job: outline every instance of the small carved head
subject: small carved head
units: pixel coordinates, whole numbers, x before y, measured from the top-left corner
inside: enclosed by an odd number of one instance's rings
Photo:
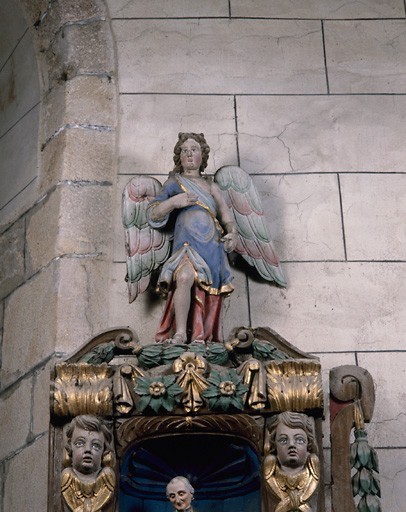
[[[275,454],[281,466],[288,468],[299,468],[305,465],[309,453],[317,454],[317,445],[315,441],[315,433],[314,418],[301,413],[288,411],[278,414],[269,428],[269,452]]]
[[[175,166],[171,174],[176,173],[183,173],[183,168],[181,162],[181,145],[189,139],[193,139],[200,145],[201,153],[201,157],[202,161],[199,169],[199,173],[202,174],[207,165],[210,149],[206,141],[203,133],[198,134],[191,132],[182,132],[178,134],[178,140],[174,148],[174,155],[173,159],[175,164]]]
[[[67,441],[65,448],[71,464],[74,469],[78,472],[87,475],[97,474],[100,470],[102,466],[110,466],[114,464],[114,454],[112,444],[112,435],[110,431],[103,421],[95,416],[89,415],[79,415],[73,419],[67,427],[65,432]]]
[[[194,499],[194,488],[190,483],[188,479],[182,476],[176,476],[169,482],[166,488],[166,493],[167,497],[174,507],[176,511],[186,511],[190,509],[192,500]]]

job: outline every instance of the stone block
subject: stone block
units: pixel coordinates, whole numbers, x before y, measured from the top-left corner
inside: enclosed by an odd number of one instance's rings
[[[169,18],[174,17],[187,18],[204,17],[229,16],[228,0],[206,0],[204,3],[199,0],[172,0],[169,2],[165,0],[155,0],[153,3],[148,0],[107,0],[107,4],[112,18]]]
[[[8,300],[5,313],[3,347],[3,381],[6,385],[25,373],[31,368],[45,359],[55,351],[69,354],[86,342],[89,337],[112,326],[108,322],[108,297],[110,292],[108,285],[108,273],[109,263],[96,258],[79,258],[64,258],[53,262],[12,294]]]
[[[7,59],[8,59],[22,37],[27,27],[27,25],[19,5],[12,0],[2,0],[2,29],[0,32],[0,69],[2,69]]]
[[[105,74],[112,75],[114,70],[114,54],[111,30],[106,21],[95,21],[91,23],[65,26],[61,31],[57,33],[46,55],[49,65],[51,83],[69,80],[78,75],[91,74]]]
[[[266,220],[275,248],[280,260],[294,261],[315,260],[344,260],[344,254],[338,184],[336,175],[308,174],[306,175],[263,176],[254,176],[253,180],[262,200]]]
[[[375,408],[371,423],[366,428],[370,444],[375,447],[399,447],[404,448],[406,444],[406,395],[404,389],[406,374],[406,352],[395,351],[372,352],[362,352],[358,354],[358,364],[369,371],[374,381],[376,398]]]
[[[167,176],[173,168],[173,149],[178,139],[178,132],[204,132],[207,141],[211,149],[208,162],[207,173],[211,174],[222,165],[237,163],[237,152],[235,136],[234,100],[232,96],[220,97],[212,96],[122,95],[120,99],[120,116],[121,122],[119,146],[119,173],[124,174],[146,174]]]
[[[349,2],[345,0],[303,0],[299,2],[292,2],[289,0],[278,0],[270,2],[266,0],[231,0],[231,16],[252,17],[289,18],[317,18],[341,19],[356,18],[379,18],[404,17],[404,7],[401,0],[377,0],[355,1]]]
[[[324,172],[404,172],[405,153],[402,127],[406,110],[406,96],[330,96],[296,97],[283,96],[277,97],[237,97],[238,136],[241,166],[248,171],[257,173]]]
[[[34,25],[36,23],[38,24],[43,14],[47,12],[47,8],[49,5],[49,0],[21,0],[19,3],[24,13],[27,23]]]
[[[37,178],[38,136],[39,107],[36,107],[20,120],[13,128],[0,138],[0,152],[2,156],[0,196],[0,209],[2,210],[32,183]],[[14,203],[14,211],[18,208]]]
[[[7,476],[4,488],[4,511],[23,511],[27,510],[38,511],[46,511],[48,499],[48,440],[47,436],[43,436],[32,444],[19,453],[9,462]]]
[[[406,470],[406,448],[398,448],[394,449],[377,449],[380,467],[380,477],[382,497],[381,502],[382,510],[393,511],[402,510],[406,499],[406,488],[405,484]]]
[[[111,265],[110,258],[82,258],[63,258],[59,264],[58,287],[58,298],[57,317],[58,321],[56,339],[56,352],[69,355],[87,342],[89,338],[112,326],[109,322],[109,298],[112,292],[109,282]]]
[[[0,449],[0,460],[6,458],[26,444],[30,431],[31,407],[31,400],[32,378],[30,377],[21,381],[11,389],[2,393],[0,402],[1,426]]]
[[[2,348],[3,334],[4,314],[4,301],[0,301],[0,369],[2,366]]]
[[[0,298],[3,298],[15,289],[19,285],[23,282],[25,270],[24,266],[25,224],[25,219],[23,218],[16,222],[6,231],[0,237]]]
[[[38,76],[37,62],[32,41],[28,30],[15,49],[11,57],[3,66],[0,73],[0,123],[1,129],[0,136],[5,134],[13,125],[39,103],[40,99]],[[25,139],[20,139],[20,143],[24,140]]]
[[[7,229],[22,215],[27,212],[27,210],[35,204],[38,199],[38,194],[37,179],[34,179],[19,192],[8,202],[0,210],[0,232],[3,232]]]
[[[99,76],[78,76],[65,83],[54,87],[44,101],[43,109],[44,121],[42,140],[44,144],[61,129],[67,125],[72,126],[78,125],[87,128],[105,130],[112,130],[115,124],[116,107],[115,96],[115,86],[107,77]]]
[[[234,276],[233,283],[235,288],[231,295],[224,299],[223,310],[223,335],[225,340],[227,340],[233,328],[241,326],[250,326],[250,312],[249,305],[248,284],[246,274],[232,265],[232,272]]]
[[[113,256],[114,262],[125,262],[126,258],[125,243],[125,235],[124,228],[122,222],[122,195],[125,187],[131,177],[127,175],[119,175],[118,177],[116,193],[115,209],[114,220],[115,218],[113,233],[114,233],[113,252]],[[153,176],[157,179],[160,177]],[[162,182],[162,176],[160,180]]]
[[[195,20],[167,20],[159,22],[155,20],[113,20],[113,29],[117,39],[118,60],[120,91],[127,93],[202,93],[235,94],[287,93],[298,94],[326,92],[326,82],[321,27],[320,21],[199,19]]]
[[[32,414],[32,435],[35,436],[48,431],[50,419],[50,381],[51,371],[55,364],[55,360],[53,359],[42,367],[35,371],[33,378],[33,391]]]
[[[29,280],[17,289],[7,300],[5,309],[3,341],[3,372],[2,381],[5,386],[14,381],[19,377],[25,374],[29,369],[38,364],[54,352],[57,317],[58,293],[58,263],[55,262]]]
[[[109,305],[109,326],[128,326],[134,329],[139,337],[141,343],[145,345],[154,343],[154,336],[159,323],[164,302],[156,294],[147,292],[138,296],[136,300],[130,304],[128,303],[127,283],[125,282],[126,270],[125,263],[114,263],[112,269],[111,285],[109,291],[110,304]]]
[[[49,4],[48,0],[41,6],[29,5],[34,4],[33,0],[23,0],[27,5],[26,9],[33,19],[37,29],[40,42],[43,49],[47,49],[57,33],[65,27],[74,24],[84,24],[91,23],[96,20],[104,20],[107,14],[106,8],[103,1],[97,0],[81,0],[79,3],[75,0],[65,0],[62,2],[56,2]]]
[[[325,38],[328,76],[331,93],[406,93],[406,66],[404,57],[406,50],[406,34],[404,20],[398,20],[373,20],[351,21],[329,21],[325,23]]]
[[[110,223],[112,186],[90,186],[78,184],[66,184],[59,187],[49,195],[46,201],[33,211],[28,220],[27,227],[27,263],[29,272],[33,273],[49,263],[50,259],[68,254],[77,256],[93,254],[105,254],[110,250],[111,236],[111,230]]]
[[[402,339],[398,335],[406,330],[406,317],[404,313],[406,294],[403,284],[406,274],[405,264],[398,263],[354,263],[321,262],[317,263],[284,263],[284,270],[289,284],[286,290],[272,287],[268,284],[250,281],[250,292],[252,325],[257,326],[269,326],[298,348],[307,352],[371,350],[396,350],[403,349]]]
[[[49,264],[53,258],[62,255],[58,250],[58,240],[61,202],[61,189],[57,189],[50,194],[41,203],[31,210],[27,216],[26,249],[26,259],[27,273],[29,276],[37,272],[42,268]]]
[[[373,175],[349,174],[340,176],[347,254],[349,260],[406,260],[406,230],[405,226],[406,212],[406,178],[403,174],[381,175]]]
[[[47,144],[43,151],[42,159],[44,168],[44,172],[41,177],[40,190],[43,194],[59,182],[67,180],[74,181],[94,181],[101,182],[111,180],[115,166],[114,156],[115,140],[116,134],[111,131],[100,131],[83,128],[67,128],[61,132]]]

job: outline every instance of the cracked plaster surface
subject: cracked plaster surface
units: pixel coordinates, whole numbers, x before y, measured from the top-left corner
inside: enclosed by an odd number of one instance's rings
[[[293,2],[290,0],[274,0],[270,3],[269,0],[231,0],[231,11],[233,16],[247,16],[299,18],[356,18],[360,17],[364,18],[389,17],[404,17],[405,13],[402,1],[396,0],[305,0],[298,2]]]
[[[338,22],[330,21],[325,23],[325,33],[327,64],[330,88],[330,92],[335,93],[406,93],[406,20],[402,20],[371,20]],[[358,49],[354,53],[354,48]]]
[[[311,98],[304,96],[276,96],[272,97],[258,96],[247,97],[237,96],[238,136],[241,166],[258,173],[306,172],[403,172],[405,156],[403,136],[404,113],[406,109],[406,96],[312,96]]]
[[[406,298],[403,282],[406,277],[406,268],[404,264],[395,263],[391,264],[367,262],[363,263],[322,262],[284,263],[284,270],[289,284],[286,290],[271,288],[266,284],[250,282],[250,293],[253,325],[269,325],[281,335],[302,350],[310,352],[317,351],[392,350],[403,349],[404,343],[398,335],[406,330],[406,317],[403,310]]]
[[[287,93],[326,92],[326,87],[320,21],[268,21],[201,19],[181,22],[175,20],[155,21],[119,20],[113,21],[113,29],[117,38],[120,86],[122,92],[211,93]]]

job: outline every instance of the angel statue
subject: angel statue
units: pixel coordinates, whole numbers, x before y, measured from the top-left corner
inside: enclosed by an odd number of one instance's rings
[[[210,149],[202,133],[179,133],[178,140],[174,148],[174,167],[163,187],[156,179],[143,175],[134,177],[126,186],[123,195],[123,223],[126,231],[127,277],[130,303],[149,286],[151,272],[161,267],[157,287],[157,292],[167,299],[155,340],[159,342],[178,343],[222,341],[222,320],[221,313],[223,298],[233,292],[232,275],[227,255],[233,250],[242,255],[245,260],[256,268],[262,277],[281,286],[287,286],[264,221],[260,201],[250,176],[237,166],[225,166],[218,170],[213,178],[202,175],[207,163]]]

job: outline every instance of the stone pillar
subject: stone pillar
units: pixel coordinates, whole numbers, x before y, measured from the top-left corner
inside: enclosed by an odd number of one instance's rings
[[[1,400],[2,434],[0,453],[0,511],[47,510],[48,435],[49,421],[49,363],[73,351],[89,336],[107,327],[109,269],[111,261],[113,205],[115,195],[117,106],[116,101],[115,53],[107,9],[102,0],[62,0],[53,2],[22,0],[21,4],[31,33],[38,62],[41,86],[39,160],[36,195],[22,215],[8,223],[0,233],[0,246],[3,254],[0,279]]]

